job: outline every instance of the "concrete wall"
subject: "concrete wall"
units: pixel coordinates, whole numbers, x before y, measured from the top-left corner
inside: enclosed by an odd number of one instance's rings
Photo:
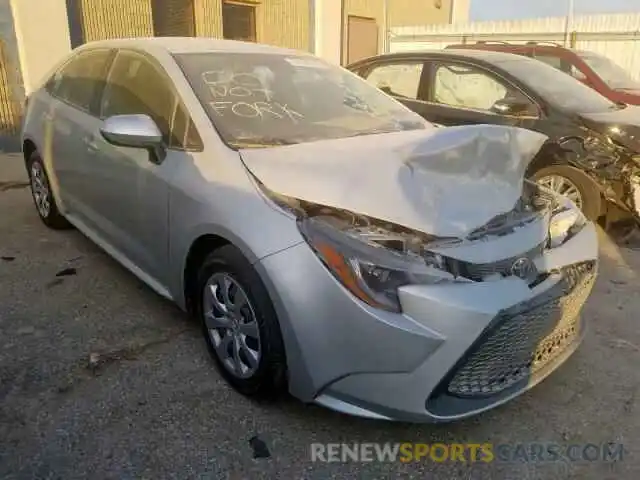
[[[470,0],[452,0],[453,4],[451,10],[451,14],[450,23],[465,23],[469,21]]]
[[[12,14],[14,22],[14,27],[19,50],[20,63],[25,93],[28,94],[37,87],[49,70],[65,55],[70,51],[70,42],[66,4],[64,0],[11,0]]]

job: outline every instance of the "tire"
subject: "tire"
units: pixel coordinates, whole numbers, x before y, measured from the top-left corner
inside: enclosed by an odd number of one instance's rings
[[[267,291],[256,271],[236,247],[228,245],[217,249],[208,255],[198,272],[198,286],[195,304],[196,310],[208,348],[218,370],[225,380],[241,394],[259,400],[273,399],[285,392],[287,375],[285,351],[278,319]],[[238,288],[229,290],[228,298],[240,305],[243,292],[249,304],[236,311],[236,327],[212,328],[213,316],[204,313],[214,312],[219,317],[222,311],[216,307],[215,298],[224,301],[221,284],[228,281],[234,282]],[[237,364],[231,365],[235,360],[228,358],[242,339],[236,340],[242,336],[239,329],[250,326],[257,327],[258,340],[246,334],[243,341],[244,348],[238,348],[240,361],[252,371],[239,372]],[[258,344],[259,356],[252,368],[248,360],[255,351]],[[212,281],[218,288],[215,297],[210,293]],[[240,335],[230,342],[225,342],[229,336]],[[217,321],[216,325],[223,323],[229,326],[231,321],[222,322]],[[247,322],[252,315],[255,322]],[[222,347],[224,341],[228,348]]]
[[[48,227],[57,230],[69,229],[73,227],[60,212],[57,205],[43,161],[37,152],[33,152],[27,162],[28,172],[30,183],[30,187],[36,210],[41,220]]]
[[[583,172],[574,167],[566,165],[553,165],[541,169],[533,174],[532,179],[537,182],[546,177],[554,176],[559,177],[571,183],[578,191],[582,201],[581,209],[584,215],[591,221],[597,221],[602,213],[602,196],[600,190],[595,182]]]

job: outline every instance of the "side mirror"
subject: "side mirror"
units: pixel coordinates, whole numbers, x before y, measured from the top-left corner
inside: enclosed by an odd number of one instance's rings
[[[100,132],[107,142],[117,146],[146,149],[150,151],[156,164],[162,162],[166,156],[166,152],[161,132],[154,120],[147,115],[141,114],[133,115],[116,115],[106,119],[100,129]]]
[[[491,108],[492,112],[502,115],[519,116],[530,115],[534,115],[532,104],[522,100],[511,98],[505,98],[495,102]]]

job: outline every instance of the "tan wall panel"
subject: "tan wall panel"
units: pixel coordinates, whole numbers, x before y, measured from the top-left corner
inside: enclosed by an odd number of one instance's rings
[[[389,0],[389,27],[394,27],[449,23],[451,16],[452,0],[441,0],[441,8],[436,8],[436,0]]]
[[[196,28],[196,35],[202,37],[210,37],[221,38],[223,30],[222,25],[222,0],[195,0],[194,4]]]
[[[375,19],[377,25],[379,34],[378,43],[379,48],[383,45],[384,5],[383,0],[344,0],[345,9],[343,22],[344,28],[344,38],[342,50],[343,50],[343,64],[347,64],[349,38],[348,37],[348,15]],[[388,0],[391,3],[396,0]]]
[[[309,47],[310,12],[308,0],[264,0],[258,5],[257,19],[258,41],[267,44],[308,51]]]
[[[81,0],[80,5],[80,17],[82,22],[84,39],[90,41],[113,38],[120,38],[153,36],[153,23],[151,7],[151,0]]]

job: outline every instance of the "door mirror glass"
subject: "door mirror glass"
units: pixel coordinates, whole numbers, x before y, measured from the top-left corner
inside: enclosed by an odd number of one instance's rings
[[[151,160],[155,163],[160,163],[166,157],[166,152],[162,133],[153,119],[147,115],[141,114],[135,114],[131,115],[117,115],[108,117],[100,128],[100,132],[107,142],[117,146],[147,149],[151,154]]]
[[[499,100],[494,103],[491,109],[492,112],[502,115],[517,116],[535,116],[536,114],[532,104],[521,99],[507,97]]]

